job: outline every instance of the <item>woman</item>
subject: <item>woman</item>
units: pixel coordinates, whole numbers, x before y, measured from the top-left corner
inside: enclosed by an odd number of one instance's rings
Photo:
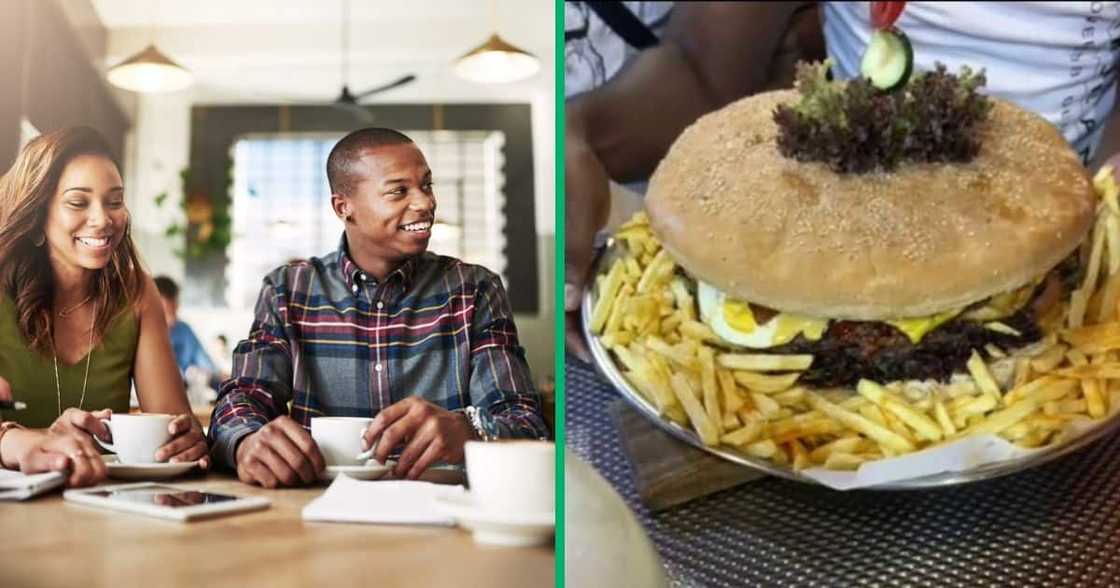
[[[143,412],[178,414],[169,427],[173,438],[156,453],[156,460],[187,461],[201,459],[203,468],[208,465],[206,444],[199,423],[192,417],[171,349],[159,296],[151,276],[144,273],[129,234],[129,220],[119,170],[104,139],[90,127],[74,127],[43,135],[30,142],[0,181],[0,375],[10,384],[13,398],[28,404],[28,409],[3,415],[28,428],[48,428],[52,434],[93,435],[108,441],[111,434],[100,420],[115,412],[128,412],[131,383],[135,385]]]

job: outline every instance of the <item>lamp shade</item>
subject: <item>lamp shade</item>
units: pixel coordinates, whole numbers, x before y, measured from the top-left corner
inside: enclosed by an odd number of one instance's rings
[[[146,93],[171,92],[184,89],[194,81],[190,72],[166,56],[153,45],[149,46],[121,63],[109,69],[106,77],[113,85],[130,91]]]
[[[504,41],[496,34],[492,34],[487,41],[456,60],[453,70],[459,76],[468,80],[483,83],[507,83],[525,79],[537,73],[540,68],[539,60],[533,55]]]

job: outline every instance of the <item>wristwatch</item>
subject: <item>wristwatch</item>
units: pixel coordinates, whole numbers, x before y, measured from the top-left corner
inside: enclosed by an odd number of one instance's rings
[[[483,441],[492,441],[497,439],[494,425],[488,413],[480,410],[476,407],[472,406],[468,406],[462,411],[480,439]]]

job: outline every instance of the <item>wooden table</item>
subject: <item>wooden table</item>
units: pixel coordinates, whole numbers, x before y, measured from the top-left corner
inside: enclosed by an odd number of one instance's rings
[[[469,533],[456,528],[302,522],[301,508],[321,494],[325,486],[271,490],[242,484],[228,475],[210,473],[172,480],[173,484],[231,494],[265,496],[273,502],[267,510],[187,523],[176,522],[64,503],[60,492],[21,502],[0,504],[0,586],[23,587],[46,586],[116,587],[131,586],[328,586],[334,588],[354,586],[444,586],[533,587],[554,585],[554,547],[502,548],[475,545]],[[428,479],[443,483],[460,483],[461,473],[436,470]]]

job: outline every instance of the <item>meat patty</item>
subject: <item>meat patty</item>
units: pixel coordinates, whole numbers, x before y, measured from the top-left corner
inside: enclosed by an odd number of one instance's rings
[[[1017,336],[985,328],[982,323],[959,318],[948,322],[929,332],[916,345],[898,328],[883,322],[833,321],[819,341],[811,341],[800,335],[788,344],[772,348],[767,352],[785,354],[812,354],[814,359],[811,367],[802,374],[798,382],[816,387],[851,387],[863,378],[882,383],[898,380],[923,380],[930,379],[947,382],[952,374],[966,372],[966,364],[974,348],[986,356],[985,345],[992,344],[1006,350],[1012,350],[1041,339],[1042,334],[1037,321],[1049,307],[1063,299],[1078,279],[1079,265],[1076,253],[1053,270],[1035,290],[1030,302],[1013,315],[999,320],[1021,333]]]
[[[786,345],[770,349],[776,353],[808,353],[814,356],[812,366],[802,374],[798,382],[817,387],[853,386],[862,378],[884,383],[896,380],[948,380],[954,372],[964,372],[973,348],[982,351],[989,342],[1003,349],[1015,349],[1041,338],[1041,333],[1030,308],[1026,307],[1014,315],[1000,321],[1020,332],[1019,336],[998,332],[984,327],[981,323],[965,320],[952,321],[932,331],[915,344],[901,331],[887,323],[840,321],[832,323],[819,341],[809,341],[801,337]]]

